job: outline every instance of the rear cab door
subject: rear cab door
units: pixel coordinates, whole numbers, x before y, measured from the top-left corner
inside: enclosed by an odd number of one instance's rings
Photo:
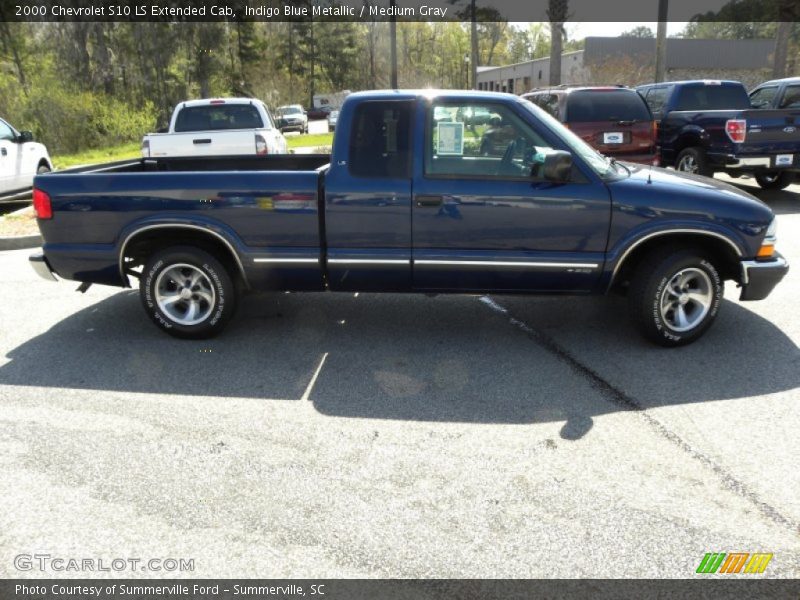
[[[608,189],[582,161],[576,159],[571,182],[558,184],[543,180],[540,160],[555,149],[571,150],[551,129],[562,127],[551,116],[527,102],[494,98],[451,96],[427,99],[419,105],[416,131],[425,133],[416,140],[412,214],[414,288],[421,291],[590,291],[598,281],[602,269],[610,216],[610,197]],[[478,109],[493,114],[488,124],[471,129],[460,117]],[[605,161],[587,148],[600,162]]]
[[[416,98],[387,94],[386,97],[376,96],[351,100],[351,105],[343,108],[341,126],[347,130],[334,138],[333,164],[325,179],[325,216],[324,229],[327,248],[327,270],[330,289],[337,291],[409,291],[411,287],[411,176],[413,128]]]

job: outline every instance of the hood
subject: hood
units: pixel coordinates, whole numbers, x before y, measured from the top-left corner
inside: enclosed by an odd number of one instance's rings
[[[734,185],[712,178],[660,168],[625,162],[623,165],[630,170],[630,176],[619,181],[628,187],[659,198],[663,208],[671,208],[671,204],[685,204],[685,201],[696,202],[706,206],[710,204],[720,207],[721,212],[726,212],[725,207],[735,208],[735,213],[750,212],[753,218],[771,220],[774,215],[766,204],[751,194]]]

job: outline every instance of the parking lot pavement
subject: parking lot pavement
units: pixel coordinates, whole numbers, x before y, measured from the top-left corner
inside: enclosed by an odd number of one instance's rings
[[[767,301],[740,304],[730,284],[717,324],[703,339],[688,348],[665,350],[648,345],[628,326],[622,298],[423,297],[394,295],[274,294],[248,297],[225,335],[208,342],[177,341],[162,334],[145,319],[136,292],[93,287],[84,295],[74,293],[75,282],[40,282],[27,267],[25,250],[0,255],[0,577],[20,576],[11,563],[15,554],[45,552],[54,556],[194,558],[194,576],[325,577],[690,577],[706,552],[773,552],[766,576],[800,577],[799,435],[800,333],[800,187],[791,190],[764,196],[779,214],[778,247],[796,266]]]

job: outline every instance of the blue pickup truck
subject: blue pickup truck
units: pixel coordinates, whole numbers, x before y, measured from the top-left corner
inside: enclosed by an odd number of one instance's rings
[[[800,169],[800,107],[777,110],[753,106],[745,88],[741,83],[733,81],[710,81],[704,80],[661,83],[641,86],[636,89],[645,99],[658,124],[658,141],[661,151],[661,166],[673,166],[680,171],[712,176],[716,172],[724,172],[735,177],[745,174],[753,175],[763,189],[783,189],[792,183]]]
[[[620,290],[628,294],[633,321],[648,339],[669,347],[693,341],[709,328],[719,310],[726,278],[739,282],[743,301],[765,298],[788,270],[787,262],[775,251],[775,220],[772,211],[760,201],[736,188],[701,177],[615,161],[599,154],[542,110],[512,94],[431,90],[364,92],[350,95],[342,109],[331,155],[146,159],[106,166],[96,173],[62,172],[36,177],[34,203],[44,241],[43,250],[29,259],[39,275],[94,283],[126,287],[137,278],[144,310],[158,327],[177,337],[202,338],[218,333],[233,314],[241,293],[251,290],[538,294],[590,294]],[[488,113],[495,128],[503,127],[505,143],[481,148],[485,125],[465,124],[464,114]]]

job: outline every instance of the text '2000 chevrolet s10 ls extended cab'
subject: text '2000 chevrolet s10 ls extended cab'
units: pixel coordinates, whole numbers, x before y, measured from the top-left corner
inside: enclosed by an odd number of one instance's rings
[[[107,167],[102,172],[45,174],[36,179],[34,202],[45,244],[30,260],[41,276],[128,287],[130,275],[138,278],[144,309],[157,326],[178,337],[201,338],[216,334],[232,316],[241,292],[248,290],[345,291],[451,293],[588,294],[620,289],[628,293],[633,321],[648,339],[670,347],[695,340],[712,324],[721,303],[724,279],[737,280],[744,300],[764,299],[789,269],[775,249],[775,221],[772,211],[757,199],[733,187],[702,177],[612,161],[600,155],[542,110],[513,95],[486,92],[386,91],[351,94],[342,108],[332,155],[141,160]],[[463,114],[489,113],[494,128],[504,130],[503,142],[481,149],[482,126],[463,122]]]

